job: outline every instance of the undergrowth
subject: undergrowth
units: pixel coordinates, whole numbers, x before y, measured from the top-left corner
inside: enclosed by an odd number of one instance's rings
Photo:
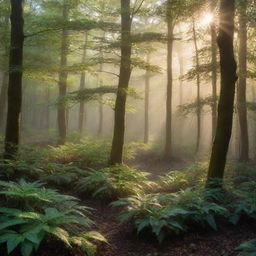
[[[37,251],[42,241],[48,236],[62,241],[66,246],[71,247],[75,245],[79,246],[84,249],[88,256],[95,254],[96,248],[94,241],[98,240],[106,243],[105,238],[99,233],[94,231],[90,231],[93,223],[87,216],[89,213],[90,209],[84,206],[79,205],[78,200],[74,197],[60,194],[55,190],[43,188],[44,183],[38,182],[29,183],[24,180],[18,182],[0,182],[1,191],[0,193],[4,202],[0,208],[0,243],[5,244],[8,255],[15,250],[19,250],[22,256],[28,256]]]

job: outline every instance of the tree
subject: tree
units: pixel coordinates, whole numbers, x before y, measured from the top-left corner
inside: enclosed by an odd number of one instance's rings
[[[10,44],[9,67],[9,74],[8,95],[8,99],[7,122],[6,126],[5,147],[5,152],[4,154],[5,158],[13,158],[18,151],[19,141],[20,117],[21,112],[22,96],[22,77],[23,73],[22,69],[23,63],[23,53],[24,35],[23,28],[24,24],[23,15],[23,5],[22,0],[11,0],[11,14],[10,18],[11,22],[11,39]]]
[[[115,105],[114,130],[110,157],[110,161],[109,161],[111,165],[122,163],[123,153],[124,138],[125,126],[125,110],[127,95],[127,89],[128,89],[131,72],[131,55],[132,51],[131,36],[131,29],[132,21],[130,4],[130,0],[121,0],[121,59],[119,79],[118,88]]]
[[[66,95],[67,91],[67,81],[68,73],[65,69],[67,65],[67,57],[69,45],[68,38],[68,31],[64,24],[64,26],[62,29],[61,44],[60,63],[59,82],[58,81],[59,89],[59,95],[60,97],[64,97]],[[62,103],[58,105],[58,110],[57,114],[58,126],[59,137],[58,144],[61,145],[65,143],[66,138],[67,122],[66,107],[65,103]],[[69,10],[68,3],[67,5],[67,0],[64,0],[63,5],[63,20],[66,21],[68,20]]]
[[[216,132],[217,114],[217,50],[216,39],[217,37],[216,32],[215,17],[210,24],[211,34],[211,70],[212,90],[212,108],[211,106],[212,112],[212,141],[214,140],[215,132]],[[213,14],[216,7],[216,0],[211,0],[210,9],[211,7],[211,11]]]
[[[85,117],[85,103],[82,101],[81,100],[79,107],[79,118],[78,129],[81,134],[83,132]],[[85,33],[85,40],[83,49],[82,58],[82,63],[84,63],[86,59],[87,45],[88,35],[86,31]],[[80,90],[86,89],[85,88],[85,71],[82,71],[81,77],[80,80]]]
[[[246,80],[247,74],[247,16],[246,12],[247,8],[247,0],[242,0],[244,1],[239,1],[239,6],[238,10],[239,12],[239,29],[238,33],[239,45],[239,74],[237,92],[237,104],[238,116],[240,127],[240,141],[241,143],[239,160],[246,163],[249,159],[249,143],[247,115],[246,96],[247,78]]]
[[[197,115],[197,132],[196,147],[196,151],[198,154],[200,145],[201,129],[201,108],[200,89],[200,78],[199,69],[200,65],[199,58],[199,54],[197,38],[195,26],[195,20],[193,16],[192,26],[193,36],[193,40],[195,49],[195,53],[196,71],[197,69],[196,76],[197,94],[197,101],[196,99],[197,105],[196,113]]]
[[[145,75],[145,91],[144,108],[144,143],[148,143],[149,141],[149,103],[150,85],[150,73],[147,69]],[[148,52],[147,55],[147,61],[149,64],[150,60],[150,52]]]
[[[165,150],[165,157],[169,159],[172,155],[172,97],[173,77],[172,67],[173,57],[173,45],[174,37],[173,33],[174,29],[174,19],[172,13],[172,4],[171,0],[167,0],[167,13],[166,17],[167,21],[167,90],[166,111],[166,129]]]
[[[219,32],[217,39],[220,53],[221,84],[221,88],[219,101],[216,134],[213,145],[208,172],[207,184],[211,186],[211,181],[216,178],[223,179],[226,160],[232,129],[233,113],[235,93],[235,86],[237,79],[236,71],[237,65],[234,56],[234,48],[233,44],[234,40],[234,26],[235,4],[235,0],[221,0],[220,4],[219,19],[220,19]]]

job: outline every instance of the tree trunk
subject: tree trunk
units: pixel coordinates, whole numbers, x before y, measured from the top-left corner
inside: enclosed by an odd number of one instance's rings
[[[2,85],[0,95],[0,131],[3,132],[4,132],[5,119],[5,115],[7,99],[8,83],[8,76],[7,72],[4,72],[3,77]]]
[[[232,129],[233,113],[235,93],[235,85],[237,80],[236,69],[236,62],[234,56],[234,49],[233,45],[234,37],[234,24],[235,4],[235,0],[221,0],[220,9],[220,19],[219,34],[217,39],[220,52],[221,85],[220,97],[219,101],[216,134],[213,145],[208,174],[207,184],[211,186],[210,182],[214,179],[223,179],[226,160],[229,145]]]
[[[128,89],[131,72],[131,52],[132,48],[131,41],[131,24],[132,22],[131,17],[130,0],[121,0],[121,60],[119,80],[115,106],[114,128],[114,132],[110,157],[110,165],[118,164],[122,163],[123,153],[124,138],[125,126],[125,110],[127,95],[127,89]]]
[[[239,40],[239,76],[237,92],[237,99],[238,115],[240,127],[240,143],[241,143],[239,155],[239,160],[246,163],[249,159],[249,148],[248,127],[247,116],[246,95],[246,91],[247,83],[246,85],[247,67],[247,13],[246,15],[247,7],[247,0],[243,0],[243,4],[241,1],[239,8],[239,30],[238,34]]]
[[[22,0],[11,0],[11,36],[9,62],[9,74],[8,97],[7,124],[6,125],[5,148],[5,158],[10,158],[14,157],[18,150],[19,142],[20,116],[21,114],[22,96],[22,77],[23,73],[22,69],[23,63],[23,50],[24,38],[23,27],[24,25]]]
[[[59,80],[59,97],[61,98],[65,96],[67,92],[67,82],[68,72],[64,69],[67,65],[67,58],[69,45],[68,40],[68,30],[64,27],[62,30],[61,55],[60,65]],[[58,107],[57,119],[58,121],[58,127],[59,137],[58,144],[61,145],[65,144],[67,131],[66,107],[65,103],[61,103]],[[63,13],[63,19],[67,21],[69,12],[68,7],[65,0],[64,0]]]
[[[99,95],[99,120],[98,133],[98,137],[101,137],[102,136],[103,128],[103,105],[102,101],[103,97],[102,95]],[[103,64],[101,61],[99,69],[100,73],[102,73],[103,69]],[[101,48],[100,51],[100,57],[103,61],[103,52]],[[101,77],[99,82],[100,88],[103,84],[102,78]],[[105,33],[104,31],[103,37],[105,40]]]
[[[83,131],[85,123],[85,102],[83,101],[81,101],[79,107],[79,118],[78,129],[81,134],[83,133]],[[87,49],[87,44],[88,36],[86,31],[85,34],[85,41],[83,51],[82,59],[82,63],[84,63],[86,59]],[[80,90],[86,89],[85,88],[85,71],[83,71],[81,75],[80,82]]]
[[[217,41],[216,29],[215,20],[211,22],[211,60],[212,70],[211,74],[212,84],[212,109],[211,107],[212,113],[212,141],[214,141],[214,139],[216,131],[217,117],[217,48],[216,39]],[[211,11],[214,12],[214,10],[216,7],[216,1],[212,0],[211,1]]]
[[[144,143],[146,143],[146,145],[149,141],[149,102],[150,84],[150,73],[147,69],[145,76],[145,89],[144,110]],[[150,53],[147,53],[147,61],[149,64],[150,60]]]
[[[192,27],[193,33],[193,39],[195,50],[196,69],[196,75],[197,93],[197,108],[196,112],[197,116],[197,130],[196,149],[196,153],[200,152],[199,151],[200,144],[201,130],[201,113],[200,94],[200,82],[199,65],[200,67],[199,58],[199,54],[197,40],[196,32],[195,27],[195,22],[193,17],[193,29]]]
[[[173,34],[174,26],[173,21],[171,15],[171,8],[172,8],[170,0],[168,0],[167,5],[168,3],[167,10],[167,26],[168,32],[167,53],[167,89],[166,110],[166,129],[165,150],[165,158],[171,158],[172,156],[172,95],[173,79],[172,68],[173,48]]]

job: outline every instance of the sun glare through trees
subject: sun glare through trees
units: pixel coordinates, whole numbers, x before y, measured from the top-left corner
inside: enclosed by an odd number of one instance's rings
[[[0,0],[0,256],[256,256],[256,47],[256,0]]]

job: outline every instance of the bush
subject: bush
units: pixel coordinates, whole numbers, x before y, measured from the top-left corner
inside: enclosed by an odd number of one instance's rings
[[[4,207],[0,207],[0,217],[1,221],[0,228],[0,243],[6,243],[8,255],[18,247],[22,256],[29,256],[38,249],[42,241],[49,235],[61,240],[66,246],[78,245],[82,247],[88,255],[93,255],[96,249],[92,241],[95,240],[106,241],[98,232],[81,232],[81,227],[88,230],[92,225],[92,221],[84,214],[88,213],[89,208],[79,205],[77,199],[73,197],[59,194],[57,191],[44,188],[42,183],[39,182],[29,183],[21,179],[18,183],[14,182],[0,182],[0,186],[2,189],[0,193],[5,198],[5,203]]]
[[[107,197],[114,198],[122,197],[134,194],[143,193],[144,189],[155,184],[147,179],[148,173],[142,172],[131,168],[125,165],[116,165],[116,166],[99,170],[92,170],[88,173],[87,177],[79,179],[76,187],[79,192],[85,192],[93,194],[93,196],[103,196]]]
[[[237,249],[237,250],[241,251],[240,256],[252,256],[256,255],[256,239],[248,241],[242,243]]]
[[[223,206],[217,204],[213,201],[217,200],[221,201],[223,199],[219,190],[195,189],[197,190],[187,189],[176,193],[164,194],[160,194],[138,195],[117,201],[112,204],[114,206],[125,206],[125,209],[120,216],[120,220],[124,222],[129,220],[133,220],[138,233],[147,228],[151,229],[152,234],[156,236],[159,242],[162,242],[165,237],[170,234],[179,234],[185,232],[194,225],[198,225],[204,228],[208,226],[217,231],[217,227],[215,219],[216,216],[221,216],[225,217],[229,216],[229,211]]]
[[[184,170],[172,171],[164,176],[160,176],[160,179],[159,184],[164,190],[173,191],[173,192],[190,187],[196,186],[199,187],[204,185],[205,183],[207,172],[208,163],[197,163]]]

